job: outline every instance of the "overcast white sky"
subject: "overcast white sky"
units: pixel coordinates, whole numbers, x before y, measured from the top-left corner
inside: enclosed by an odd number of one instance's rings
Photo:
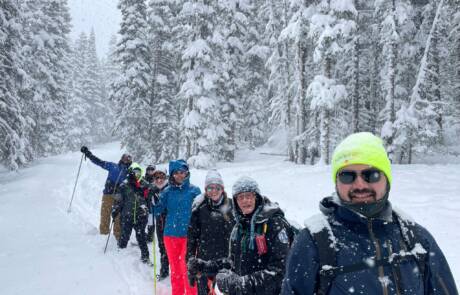
[[[119,29],[119,23],[121,19],[120,11],[117,8],[118,0],[68,0],[72,21],[73,28],[70,36],[74,41],[82,31],[86,32],[89,36],[92,27],[94,27],[96,37],[98,57],[105,57],[108,50],[108,45],[111,35],[116,34]]]

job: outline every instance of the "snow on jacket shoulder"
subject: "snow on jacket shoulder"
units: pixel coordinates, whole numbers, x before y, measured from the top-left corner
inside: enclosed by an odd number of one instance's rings
[[[119,164],[102,160],[92,154],[87,157],[93,162],[93,163],[108,171],[108,174],[103,192],[105,194],[114,194],[118,188],[121,183],[126,179],[127,175],[127,165],[120,163]]]
[[[268,198],[259,196],[262,200],[258,208],[256,208],[257,214],[255,217],[255,234],[263,234],[265,229],[265,237],[267,248],[267,252],[259,255],[256,244],[251,248],[248,243],[250,239],[250,222],[242,216],[239,209],[234,210],[237,217],[237,222],[231,234],[230,249],[230,259],[233,264],[233,271],[239,275],[245,277],[244,284],[241,288],[241,294],[262,295],[280,294],[281,284],[284,274],[286,257],[289,250],[289,243],[287,233],[287,226],[284,220],[284,214],[277,204],[271,202]]]
[[[397,266],[391,265],[386,265],[376,268],[370,268],[353,272],[338,274],[333,280],[328,294],[333,295],[354,293],[359,294],[399,294],[398,288],[402,289],[402,294],[432,294],[447,295],[458,294],[455,283],[445,257],[434,239],[428,231],[418,224],[414,224],[415,231],[421,245],[429,255],[425,255],[425,272],[424,276],[419,271],[419,265],[414,257],[402,261]],[[406,250],[399,225],[394,220],[372,219],[367,219],[344,207],[339,205],[330,198],[326,198],[321,202],[323,214],[327,215],[328,225],[332,231],[334,238],[334,242],[332,246],[336,251],[337,266],[349,266],[378,257],[385,258],[395,253]],[[296,238],[287,260],[286,274],[283,282],[282,295],[295,294],[299,295],[316,293],[320,264],[317,247],[311,233],[319,231],[320,222],[316,222],[309,228],[303,229]],[[390,214],[385,216],[392,216],[391,204],[388,209]]]

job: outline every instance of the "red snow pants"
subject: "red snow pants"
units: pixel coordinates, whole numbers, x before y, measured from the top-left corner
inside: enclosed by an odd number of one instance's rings
[[[188,282],[186,261],[185,261],[187,246],[187,238],[183,237],[178,237],[164,236],[164,242],[170,266],[171,272],[170,278],[171,278],[172,295],[197,295],[197,287],[191,287]]]

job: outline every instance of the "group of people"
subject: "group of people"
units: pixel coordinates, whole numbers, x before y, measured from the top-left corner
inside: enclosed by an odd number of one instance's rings
[[[458,294],[456,284],[444,255],[431,234],[420,225],[404,217],[392,208],[389,198],[392,181],[391,164],[380,138],[366,132],[349,135],[334,150],[331,166],[336,192],[320,202],[321,215],[313,217],[300,232],[288,222],[279,206],[261,193],[258,183],[248,176],[241,177],[233,184],[231,197],[227,193],[222,176],[215,170],[208,171],[204,185],[204,193],[190,182],[190,170],[185,160],[174,160],[169,162],[169,172],[148,165],[144,176],[143,169],[125,153],[118,164],[101,161],[84,146],[81,150],[92,162],[109,171],[102,200],[100,234],[108,234],[112,216],[114,233],[120,248],[125,248],[134,227],[141,254],[141,260],[148,263],[149,257],[147,242],[156,230],[161,257],[160,279],[170,275],[173,295],[193,294],[206,295],[215,294],[215,287],[227,295],[272,294],[384,294]],[[156,226],[148,220],[150,215]]]

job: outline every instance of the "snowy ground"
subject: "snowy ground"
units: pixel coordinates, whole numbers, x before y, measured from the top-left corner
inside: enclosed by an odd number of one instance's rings
[[[103,254],[106,237],[98,235],[98,230],[101,190],[107,173],[88,161],[83,163],[71,214],[67,212],[81,154],[76,152],[40,160],[31,167],[14,173],[0,169],[0,235],[2,239],[0,250],[0,278],[1,294],[9,295],[100,294],[153,294],[153,268],[139,263],[140,252],[137,247],[129,247],[121,252],[117,250],[114,237],[110,240],[107,254]],[[423,165],[395,166],[393,186],[390,198],[394,205],[411,216],[430,230],[444,251],[459,286],[460,278],[460,255],[457,249],[460,242],[460,219],[458,215],[460,208],[460,164],[443,165]],[[258,151],[241,153],[235,163],[222,163],[217,167],[223,176],[228,192],[231,193],[231,185],[240,175],[249,175],[258,181],[263,194],[278,202],[285,211],[288,219],[300,224],[311,215],[318,212],[318,200],[333,191],[328,167],[297,165],[284,161],[282,156],[262,154]],[[116,144],[112,143],[93,149],[94,154],[105,160],[117,161],[121,153]],[[192,170],[191,182],[202,187],[206,171]],[[169,281],[158,284],[157,294],[170,294]]]

